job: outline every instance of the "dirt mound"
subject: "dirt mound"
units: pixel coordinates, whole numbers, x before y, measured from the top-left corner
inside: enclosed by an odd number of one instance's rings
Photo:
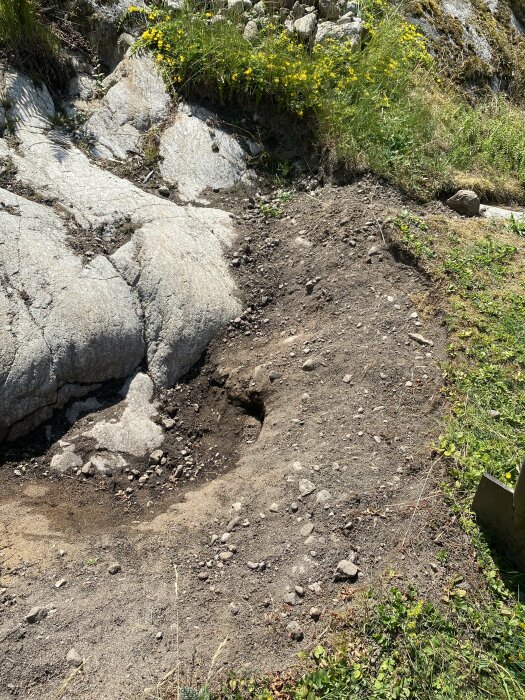
[[[227,637],[218,664],[242,670],[271,670],[293,662],[299,647],[314,644],[329,624],[330,611],[342,610],[357,587],[381,584],[383,576],[409,577],[432,599],[457,559],[467,580],[476,575],[459,528],[450,519],[434,486],[442,473],[429,448],[438,435],[442,411],[439,363],[444,356],[444,329],[427,313],[432,301],[430,287],[416,269],[395,260],[385,243],[385,219],[407,204],[395,192],[368,178],[345,188],[328,188],[269,201],[245,197],[237,214],[238,240],[230,261],[243,295],[244,312],[213,342],[198,368],[174,388],[158,396],[159,419],[169,426],[162,450],[166,458],[163,473],[142,482],[130,471],[122,473],[118,488],[105,476],[60,477],[46,470],[54,449],[43,432],[5,452],[1,478],[1,646],[0,698],[37,698],[55,693],[71,670],[65,656],[73,646],[86,663],[68,686],[64,697],[117,699],[160,682],[177,665],[177,638],[183,671],[202,678],[218,645]],[[67,440],[66,424],[57,417],[50,437]],[[147,457],[129,466],[141,474],[152,468]],[[24,619],[35,605],[41,609],[36,624]],[[449,560],[440,564],[438,553],[446,540]],[[238,192],[219,202],[224,207],[241,199]],[[283,218],[268,216],[269,206],[283,210]],[[334,574],[341,559],[346,574]]]

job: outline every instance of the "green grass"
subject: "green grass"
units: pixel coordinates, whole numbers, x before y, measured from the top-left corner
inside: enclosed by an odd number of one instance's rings
[[[48,83],[50,87],[61,85],[67,73],[59,42],[46,19],[39,0],[0,0],[0,54],[13,65]],[[54,8],[60,0],[55,0],[46,9]]]
[[[237,103],[250,113],[263,105],[268,113],[280,114],[288,124],[300,123],[310,142],[334,168],[355,172],[373,171],[415,196],[426,198],[459,185],[476,184],[482,195],[497,201],[525,201],[525,114],[503,97],[473,106],[441,81],[436,63],[428,52],[423,37],[395,10],[381,0],[371,0],[362,6],[367,28],[361,43],[354,48],[348,43],[330,42],[310,49],[285,33],[277,19],[268,21],[252,44],[244,39],[235,20],[210,24],[211,13],[195,11],[191,6],[173,15],[161,8],[143,12],[136,8],[130,14],[143,24],[143,34],[135,49],[152,52],[172,90],[188,96],[203,95],[218,103]]]

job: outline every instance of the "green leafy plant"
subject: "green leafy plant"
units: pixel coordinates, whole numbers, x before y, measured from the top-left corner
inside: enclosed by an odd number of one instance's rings
[[[520,217],[516,217],[512,214],[507,224],[507,230],[511,231],[520,237],[525,236],[525,214]]]

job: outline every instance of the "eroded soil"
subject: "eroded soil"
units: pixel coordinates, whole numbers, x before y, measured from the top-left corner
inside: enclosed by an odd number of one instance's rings
[[[278,205],[285,217],[264,219],[256,201],[239,191],[213,202],[236,212],[239,238],[229,254],[246,310],[213,343],[197,369],[176,387],[160,396],[161,421],[168,422],[165,468],[141,488],[128,472],[110,479],[58,476],[47,469],[58,440],[68,438],[64,414],[23,442],[4,449],[0,480],[0,699],[53,697],[115,700],[152,693],[177,666],[194,681],[206,679],[213,654],[225,639],[213,678],[229,668],[253,673],[282,669],[326,632],[331,612],[350,606],[353,590],[411,580],[430,598],[439,599],[446,580],[460,571],[467,586],[476,584],[477,571],[462,533],[444,506],[438,487],[443,468],[430,447],[439,434],[444,408],[440,392],[445,333],[439,318],[433,314],[433,290],[419,271],[394,259],[387,246],[387,217],[406,206],[422,214],[427,212],[371,178],[349,186],[296,194]],[[334,569],[355,550],[360,573],[356,582],[334,582]],[[86,662],[61,691],[71,672],[65,656],[73,646]],[[285,627],[295,619],[305,635],[301,643],[291,640]],[[47,615],[35,624],[24,620],[33,605],[45,608]],[[119,410],[109,391],[100,396],[103,410]],[[424,346],[408,336],[416,332],[433,343]],[[308,614],[312,606],[322,610],[319,622]],[[111,575],[107,569],[118,561],[120,572]],[[121,495],[129,481],[133,493]]]

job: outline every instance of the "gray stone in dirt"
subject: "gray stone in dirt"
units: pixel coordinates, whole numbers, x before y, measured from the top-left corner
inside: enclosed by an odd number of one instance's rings
[[[241,518],[238,516],[234,516],[228,523],[226,528],[227,532],[230,532],[234,530],[241,522]]]
[[[347,384],[351,382],[352,378],[353,375],[349,374],[347,374],[343,376],[342,381]]]
[[[115,423],[108,420],[101,420],[85,433],[86,436],[95,439],[98,449],[103,449],[117,453],[125,453],[137,456],[143,456],[149,453],[163,442],[163,430],[154,420],[157,414],[157,409],[153,400],[154,388],[151,379],[143,373],[139,373],[133,378],[127,382],[121,392],[124,396],[124,410],[120,418]]]
[[[249,182],[254,176],[248,169],[245,152],[237,139],[220,127],[218,117],[210,111],[185,103],[181,103],[173,124],[164,131],[160,139],[160,154],[162,159],[159,166],[162,177],[168,182],[177,186],[179,195],[184,200],[200,201],[202,193],[208,188],[217,190],[229,188],[240,182]]]
[[[382,252],[382,250],[380,246],[374,245],[368,250],[367,254],[368,258],[376,255],[380,255]]]
[[[300,535],[303,537],[309,537],[313,531],[314,527],[313,523],[310,522],[303,525],[300,530]]]
[[[70,449],[62,453],[54,455],[50,462],[50,468],[61,473],[66,473],[78,468],[82,467],[83,461],[80,456]]]
[[[126,57],[103,82],[104,96],[98,103],[84,126],[84,132],[92,146],[92,154],[96,157],[124,159],[132,154],[141,152],[141,138],[151,128],[159,124],[167,117],[171,102],[160,73],[153,59],[149,55],[141,54]]]
[[[69,665],[73,667],[80,667],[83,663],[83,659],[74,648],[73,648],[68,651],[66,656],[66,660]]]
[[[433,341],[426,338],[420,334],[412,332],[408,334],[409,338],[413,340],[421,345],[431,346],[435,345]]]
[[[81,471],[82,475],[89,477],[93,476],[95,473],[95,469],[92,464],[90,460],[87,463],[82,466]]]
[[[310,608],[309,613],[310,617],[315,621],[317,621],[320,619],[322,612],[319,608],[315,607],[311,607],[313,608]]]
[[[277,503],[272,503],[269,508],[270,512],[276,513],[279,511],[279,507]]]
[[[312,493],[316,489],[316,485],[308,479],[299,479],[299,492],[301,496],[306,496]]]
[[[317,494],[316,499],[316,503],[324,505],[325,504],[331,500],[332,496],[329,490],[323,489]]]
[[[37,622],[46,617],[48,611],[44,608],[39,606],[34,606],[26,615],[24,619],[28,624],[33,624]]]
[[[58,589],[66,585],[67,584],[67,580],[64,578],[62,578],[55,582],[54,586]]]
[[[149,463],[153,465],[155,465],[159,464],[164,454],[163,450],[159,449],[157,449],[152,452],[149,457]]]
[[[352,581],[356,580],[359,570],[357,566],[353,562],[349,560],[341,560],[337,565],[336,570],[334,576],[334,580],[337,582]]]
[[[114,575],[120,572],[121,572],[121,566],[120,564],[115,562],[108,567],[108,572],[110,575]]]
[[[229,551],[224,551],[219,553],[219,559],[224,562],[230,560],[233,556],[233,552]]]
[[[283,601],[284,603],[292,606],[296,605],[297,601],[295,592],[288,592],[283,595]]]
[[[303,641],[304,634],[298,622],[292,620],[287,626],[287,631],[291,639],[297,642]]]
[[[303,364],[301,368],[302,370],[307,372],[314,371],[319,366],[319,362],[313,358],[308,358]]]
[[[298,585],[294,587],[295,593],[301,598],[303,598],[305,595],[305,589],[301,586]]]
[[[471,190],[460,190],[447,200],[447,205],[459,214],[470,217],[479,215],[480,211],[480,200],[477,194]]]
[[[294,21],[293,26],[294,31],[298,36],[298,37],[304,41],[308,41],[312,39],[315,33],[317,25],[317,16],[315,12],[311,12],[311,13],[299,18]]]
[[[166,186],[160,186],[158,189],[159,194],[164,197],[169,197],[170,195],[170,189]]]

